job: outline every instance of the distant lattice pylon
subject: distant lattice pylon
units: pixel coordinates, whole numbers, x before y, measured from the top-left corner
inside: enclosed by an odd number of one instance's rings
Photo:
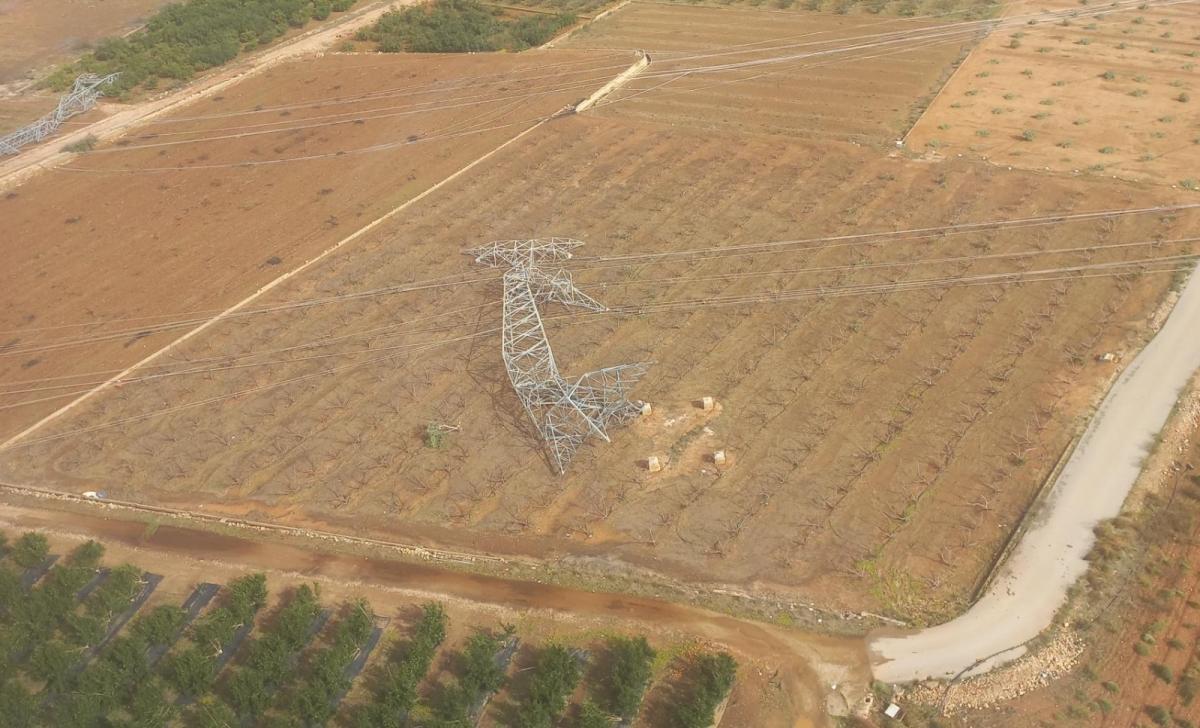
[[[569,274],[561,268],[544,269],[541,264],[559,263],[570,258],[572,250],[583,244],[579,241],[562,238],[499,241],[468,251],[479,263],[494,267],[508,266],[503,276],[504,289],[502,335],[502,356],[512,386],[547,446],[558,471],[563,473],[577,450],[589,435],[609,441],[609,428],[628,422],[640,413],[641,406],[627,397],[631,388],[647,369],[644,363],[618,365],[587,373],[571,381],[560,373],[543,326],[539,305],[551,302],[598,312],[606,310],[604,306],[575,287]]]
[[[66,119],[91,109],[101,94],[100,86],[111,85],[118,77],[118,72],[103,77],[92,74],[83,74],[76,78],[71,91],[62,96],[54,110],[31,124],[0,138],[0,154],[16,154],[26,145],[39,142],[56,132]]]

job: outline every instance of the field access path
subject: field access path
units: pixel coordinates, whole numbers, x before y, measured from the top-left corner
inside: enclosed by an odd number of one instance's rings
[[[417,0],[376,0],[333,20],[278,43],[261,52],[239,59],[177,90],[147,101],[130,105],[106,118],[54,137],[44,143],[24,149],[19,155],[0,161],[0,189],[9,187],[48,167],[52,167],[71,159],[76,155],[62,151],[63,147],[80,141],[90,135],[102,141],[115,138],[128,130],[179,108],[211,96],[250,77],[288,60],[324,50],[338,37],[369,24],[395,5],[413,4]]]
[[[125,558],[147,568],[192,573],[207,580],[225,578],[225,572],[246,570],[265,571],[274,583],[282,577],[321,582],[323,590],[366,597],[376,604],[383,593],[472,605],[495,606],[520,613],[532,612],[582,624],[618,622],[637,629],[685,634],[732,649],[747,670],[766,670],[776,691],[771,699],[787,701],[788,728],[808,728],[827,725],[826,710],[840,713],[863,699],[868,670],[861,639],[825,636],[742,619],[702,609],[641,596],[598,592],[461,571],[429,564],[329,551],[324,547],[165,524],[148,529],[145,521],[119,516],[114,508],[96,514],[58,510],[52,503],[0,504],[0,525],[12,530],[36,529],[73,538],[92,538],[105,544],[110,557]],[[837,682],[842,691],[829,692],[830,682]],[[775,723],[766,728],[783,728]]]
[[[1181,391],[1200,366],[1200,278],[1193,274],[1162,329],[1122,374],[1106,396],[1027,531],[985,595],[967,612],[948,623],[906,635],[881,634],[870,641],[875,678],[888,682],[904,682],[929,678],[952,678],[964,674],[979,674],[1016,659],[1026,652],[1026,644],[1048,626],[1067,597],[1068,590],[1087,570],[1086,556],[1094,540],[1093,529],[1104,520],[1116,517],[1141,471],[1144,458],[1167,421]]]

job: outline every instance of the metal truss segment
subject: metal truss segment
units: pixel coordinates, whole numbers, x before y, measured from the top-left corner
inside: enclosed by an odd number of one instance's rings
[[[505,266],[502,335],[502,356],[510,380],[527,413],[537,428],[558,471],[563,473],[579,448],[591,435],[609,442],[609,428],[627,423],[641,412],[640,404],[629,399],[629,391],[649,367],[645,364],[625,364],[596,370],[569,381],[560,372],[544,329],[539,306],[551,302],[597,312],[605,311],[607,307],[576,288],[568,272],[560,268],[545,270],[541,264],[565,262],[582,243],[568,238],[497,241],[467,252],[479,263],[493,267]]]
[[[29,125],[0,138],[0,155],[17,154],[22,147],[39,142],[56,132],[63,122],[69,118],[92,109],[101,93],[100,86],[111,85],[119,76],[118,72],[103,77],[92,74],[84,74],[77,77],[73,84],[72,90],[61,97],[54,111]]]

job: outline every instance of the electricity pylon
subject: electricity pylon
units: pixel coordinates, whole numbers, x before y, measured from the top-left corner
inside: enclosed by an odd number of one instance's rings
[[[560,268],[544,269],[541,264],[559,263],[570,258],[572,250],[582,245],[579,241],[562,238],[543,239],[499,241],[468,251],[478,263],[494,267],[508,266],[503,278],[502,355],[510,381],[528,414],[546,443],[559,474],[564,473],[573,456],[587,437],[594,435],[609,442],[609,428],[628,422],[640,414],[642,404],[629,400],[628,393],[649,366],[643,363],[617,365],[584,374],[570,381],[560,373],[543,326],[539,305],[550,302],[597,312],[607,311],[605,306],[576,288],[568,272]]]
[[[101,94],[100,86],[110,85],[119,77],[118,72],[103,77],[92,74],[84,74],[77,77],[71,91],[62,96],[54,110],[40,119],[20,129],[0,138],[0,154],[17,154],[21,148],[29,144],[39,142],[54,133],[66,119],[91,109]]]

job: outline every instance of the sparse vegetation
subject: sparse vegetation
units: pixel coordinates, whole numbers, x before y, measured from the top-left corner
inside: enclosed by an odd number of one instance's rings
[[[386,12],[373,27],[359,31],[358,40],[374,42],[381,52],[449,53],[494,51],[503,49],[520,51],[544,43],[557,33],[575,22],[575,17],[569,14],[547,15],[537,14],[515,19],[507,18],[502,11],[486,6],[477,0],[435,0],[431,4],[410,7]]]
[[[99,41],[93,50],[75,63],[62,67],[49,77],[46,85],[59,90],[68,88],[78,74],[88,72],[102,75],[114,72],[121,74],[112,90],[118,93],[158,79],[185,80],[206,69],[222,65],[246,51],[274,41],[292,28],[302,27],[312,19],[322,19],[331,13],[348,10],[356,0],[185,0],[165,7],[151,17],[144,28],[126,37],[112,37]]]
[[[99,141],[98,137],[89,133],[84,138],[72,143],[64,145],[62,149],[64,152],[75,153],[84,153],[92,150]]]

